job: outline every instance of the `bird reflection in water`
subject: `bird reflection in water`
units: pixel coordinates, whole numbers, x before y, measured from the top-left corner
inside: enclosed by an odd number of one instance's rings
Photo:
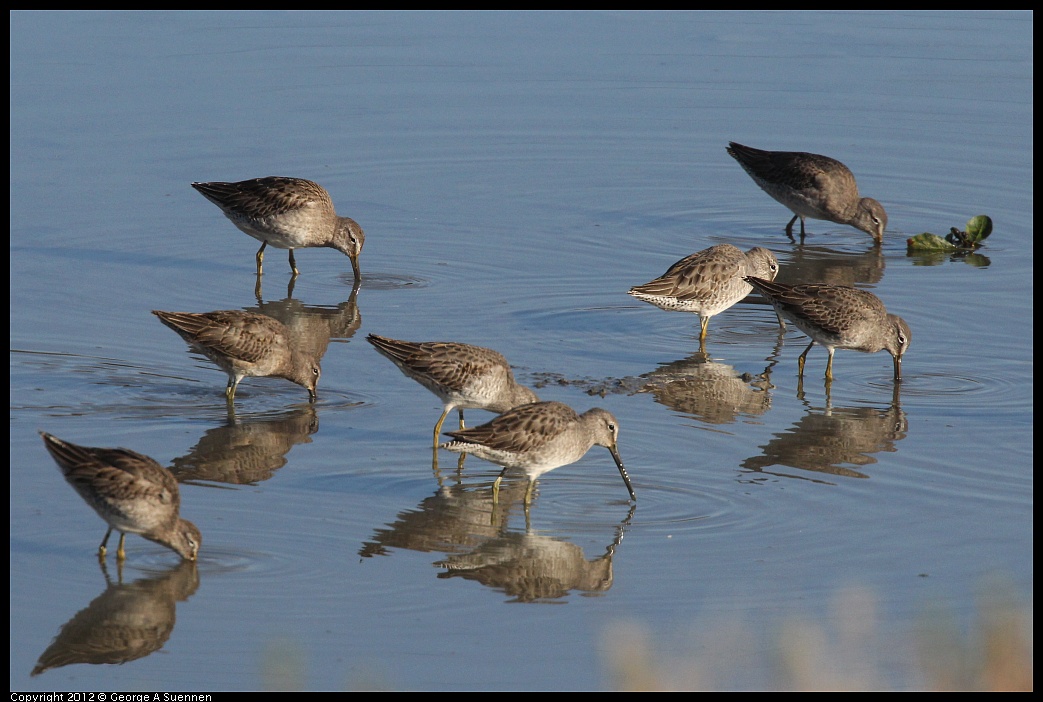
[[[74,664],[121,664],[145,657],[162,648],[172,633],[176,620],[176,605],[192,596],[200,585],[195,561],[182,560],[179,564],[168,570],[145,577],[128,584],[122,583],[122,569],[117,582],[112,582],[103,561],[101,566],[106,582],[105,590],[63,626],[53,641],[41,655],[30,675],[36,676],[52,669]]]
[[[756,474],[762,473],[778,476],[816,479],[764,470],[771,466],[785,466],[823,474],[857,478],[869,478],[860,468],[877,463],[873,454],[883,451],[895,452],[897,443],[906,437],[908,426],[906,415],[900,405],[900,386],[896,383],[893,388],[892,401],[888,407],[834,407],[827,394],[825,407],[818,408],[807,405],[807,413],[787,431],[775,434],[775,438],[762,447],[764,454],[746,459],[741,466],[744,470]]]
[[[265,302],[258,294],[258,304],[248,310],[271,317],[283,323],[293,334],[296,342],[309,356],[322,360],[331,341],[346,342],[352,338],[361,325],[361,315],[357,302],[357,287],[352,290],[348,299],[334,306],[308,305],[292,297],[292,290],[288,292],[285,299]]]
[[[275,413],[247,416],[237,415],[230,409],[227,424],[207,430],[187,455],[173,459],[171,470],[179,482],[205,481],[237,485],[254,485],[269,479],[287,463],[287,455],[296,444],[309,443],[319,426],[318,414],[313,404],[308,403]]]
[[[443,578],[461,577],[504,592],[516,602],[543,602],[560,600],[575,590],[590,596],[608,591],[613,583],[613,558],[636,508],[636,504],[632,504],[625,519],[616,528],[613,540],[600,555],[588,560],[582,548],[566,539],[539,534],[527,529],[523,532],[510,532],[485,542],[469,553],[451,556],[434,564],[445,569],[438,577]]]
[[[771,408],[770,373],[775,361],[771,361],[764,371],[755,375],[740,373],[732,366],[710,360],[709,354],[698,352],[686,358],[662,365],[654,371],[641,376],[643,383],[637,392],[651,394],[657,403],[710,424],[720,425],[733,423],[744,417],[755,417],[763,414]]]
[[[359,552],[360,557],[389,556],[395,548],[423,552],[443,552],[445,556],[433,564],[444,569],[439,578],[463,577],[504,592],[518,602],[558,601],[573,591],[595,594],[607,591],[612,585],[614,556],[635,511],[637,504],[630,504],[625,519],[612,527],[612,538],[603,553],[589,560],[581,547],[560,535],[548,536],[532,531],[527,508],[525,531],[509,529],[509,516],[517,505],[523,504],[528,485],[512,480],[501,487],[498,502],[494,505],[489,484],[442,486],[415,509],[402,511],[394,522],[375,531],[373,539],[363,544]]]

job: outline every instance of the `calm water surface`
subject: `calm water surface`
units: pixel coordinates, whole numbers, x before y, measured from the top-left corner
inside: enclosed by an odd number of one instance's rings
[[[739,690],[777,686],[775,650],[794,619],[821,626],[833,643],[826,663],[854,687],[917,688],[927,684],[914,670],[918,620],[940,610],[964,636],[975,628],[982,590],[998,577],[1029,604],[1032,590],[1032,15],[1025,13],[751,14],[277,13],[11,14],[11,630],[11,690],[246,690],[267,687],[465,690],[610,688],[641,631],[668,685]],[[418,340],[451,339],[498,348],[542,398],[610,409],[621,423],[620,449],[639,498],[631,504],[608,452],[596,446],[581,462],[543,476],[528,514],[521,506],[525,480],[511,475],[495,509],[490,497],[497,466],[430,450],[440,402],[365,344],[366,333]],[[871,289],[914,330],[900,389],[893,386],[889,356],[838,351],[830,391],[822,383],[826,351],[813,348],[802,388],[795,371],[807,338],[752,299],[714,318],[701,354],[696,316],[659,311],[624,294],[687,254],[720,242],[771,247],[782,263],[781,280],[832,281]],[[86,445],[131,447],[175,468],[182,481],[183,512],[205,535],[198,568],[133,535],[122,574],[93,557],[105,526],[62,480],[36,434],[40,429]],[[353,294],[350,262],[334,250],[301,250],[292,289],[284,251],[270,250],[261,289],[255,292],[254,243],[188,186],[194,180],[234,180],[272,174],[313,178],[366,230],[362,289]],[[232,415],[223,403],[224,376],[153,318],[150,310],[255,309],[280,318],[325,355],[317,404],[285,380],[244,380]],[[803,247],[784,237],[789,213],[760,190],[723,150],[729,139],[765,148],[818,151],[845,161],[891,218],[882,248],[853,228],[812,220]],[[993,217],[995,232],[977,257],[907,256],[905,239],[925,231],[943,235],[979,213]],[[471,409],[469,425],[492,417]]]

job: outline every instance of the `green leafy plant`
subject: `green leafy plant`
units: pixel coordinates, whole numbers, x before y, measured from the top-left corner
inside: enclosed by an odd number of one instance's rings
[[[952,252],[978,249],[992,232],[992,219],[985,215],[978,215],[968,220],[965,231],[961,231],[953,226],[944,238],[934,234],[926,232],[907,239],[907,243],[909,251],[937,252]]]

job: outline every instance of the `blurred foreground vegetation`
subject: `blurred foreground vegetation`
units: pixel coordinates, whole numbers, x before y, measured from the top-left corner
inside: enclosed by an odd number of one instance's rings
[[[605,689],[623,691],[725,691],[748,690],[809,691],[1027,691],[1033,690],[1033,606],[1015,596],[1012,589],[998,583],[984,588],[971,624],[961,623],[945,605],[929,605],[917,619],[908,622],[907,635],[882,635],[877,629],[877,602],[869,591],[856,588],[839,591],[822,616],[786,619],[775,623],[725,620],[716,623],[698,622],[682,632],[654,632],[638,621],[618,621],[604,629],[598,645],[603,663]],[[307,690],[307,662],[303,647],[290,641],[270,642],[262,655],[261,682],[266,691]],[[374,665],[353,666],[343,687],[356,691],[388,691],[402,689],[392,661]],[[540,680],[532,680],[532,689],[542,689]]]
[[[918,620],[909,622],[909,635],[902,640],[888,640],[876,631],[875,599],[867,591],[855,589],[839,593],[830,607],[828,623],[791,619],[765,629],[748,622],[725,622],[691,631],[666,642],[656,640],[656,636],[640,623],[622,622],[608,628],[603,641],[610,689],[628,691],[728,690],[831,691],[906,690],[935,691],[1031,691],[1033,687],[1033,619],[1031,606],[1016,600],[1005,587],[995,586],[983,593],[971,630],[962,630],[943,606],[931,607]],[[750,670],[771,671],[769,680],[748,674]]]

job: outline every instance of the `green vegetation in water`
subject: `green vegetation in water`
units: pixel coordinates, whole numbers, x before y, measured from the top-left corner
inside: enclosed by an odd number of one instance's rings
[[[961,231],[953,226],[944,238],[934,234],[926,232],[915,236],[907,240],[909,251],[938,252],[954,252],[978,249],[992,232],[992,219],[985,215],[978,215],[968,220],[965,231]]]

